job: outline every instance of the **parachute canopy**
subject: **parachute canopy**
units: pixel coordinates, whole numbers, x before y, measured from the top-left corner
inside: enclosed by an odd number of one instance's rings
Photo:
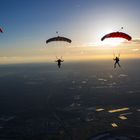
[[[102,41],[107,38],[123,38],[129,41],[133,38],[132,37],[125,33],[121,32],[114,32],[107,34],[101,38],[101,42]]]
[[[55,41],[64,41],[69,43],[73,42],[68,38],[59,36],[51,38],[47,40],[46,39],[46,43],[52,42]]]
[[[0,27],[0,32],[3,33],[3,31]]]

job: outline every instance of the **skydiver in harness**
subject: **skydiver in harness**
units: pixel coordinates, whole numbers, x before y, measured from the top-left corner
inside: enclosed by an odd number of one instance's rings
[[[114,66],[115,69],[116,67],[116,65],[117,63],[120,68],[122,66],[119,64],[120,58],[119,60],[120,54],[113,59],[115,61]]]
[[[57,62],[58,64],[57,63],[58,67],[59,69],[61,67],[61,63],[65,61],[61,59],[63,58],[62,57],[60,58],[55,57],[58,59],[54,62]]]

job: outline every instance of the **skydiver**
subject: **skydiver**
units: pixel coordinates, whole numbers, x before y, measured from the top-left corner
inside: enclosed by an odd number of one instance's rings
[[[121,66],[119,63],[120,60],[119,57],[116,56],[113,60],[115,61],[114,66],[115,69],[116,67],[116,65],[117,63],[120,68]]]
[[[64,60],[61,60],[59,57],[55,62],[59,63],[57,64],[58,66],[59,69],[61,66],[61,62],[64,62]]]

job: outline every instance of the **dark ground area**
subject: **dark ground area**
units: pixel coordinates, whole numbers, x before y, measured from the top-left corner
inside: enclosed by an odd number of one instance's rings
[[[0,140],[70,140],[74,140],[99,139],[105,139],[97,136],[105,134],[106,139],[110,137],[117,137],[113,139],[126,139],[126,137],[130,139],[140,139],[140,85],[140,79],[139,75],[140,67],[140,60],[121,60],[122,68],[113,69],[113,61],[95,61],[87,62],[63,63],[62,68],[58,69],[56,64],[30,64],[8,65],[1,65],[0,68]],[[108,112],[111,110],[120,109],[123,108],[127,108],[126,110],[112,113]],[[120,115],[127,118],[124,120],[120,119]],[[113,128],[112,123],[115,123],[117,126]]]

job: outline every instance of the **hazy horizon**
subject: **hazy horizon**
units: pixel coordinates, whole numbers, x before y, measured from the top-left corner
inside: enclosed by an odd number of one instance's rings
[[[89,0],[83,1],[85,0],[77,1],[73,0],[69,1],[61,0],[59,2],[56,0],[47,1],[45,0],[32,0],[28,1],[26,0],[22,1],[14,0],[14,2],[10,0],[1,0],[1,4],[0,7],[1,11],[0,15],[1,19],[0,26],[4,33],[0,33],[0,63],[11,63],[43,61],[47,60],[51,61],[59,50],[58,56],[62,55],[73,61],[79,59],[90,59],[94,58],[94,54],[98,58],[103,57],[101,58],[105,59],[114,53],[120,53],[126,57],[140,58],[140,31],[139,27],[140,21],[139,17],[140,9],[139,10],[140,0],[127,0],[127,2],[124,0],[119,0],[115,1],[109,0],[103,1],[105,0],[95,0],[93,1]],[[120,27],[124,27],[121,31],[126,33],[133,37],[131,41],[126,41],[123,43],[119,43],[116,41],[112,41],[110,40],[101,42],[101,39],[106,33],[118,31],[122,28]],[[57,35],[66,37],[71,39],[72,43],[67,47],[58,47],[59,43],[55,45],[54,44],[55,48],[46,46],[46,40]]]

